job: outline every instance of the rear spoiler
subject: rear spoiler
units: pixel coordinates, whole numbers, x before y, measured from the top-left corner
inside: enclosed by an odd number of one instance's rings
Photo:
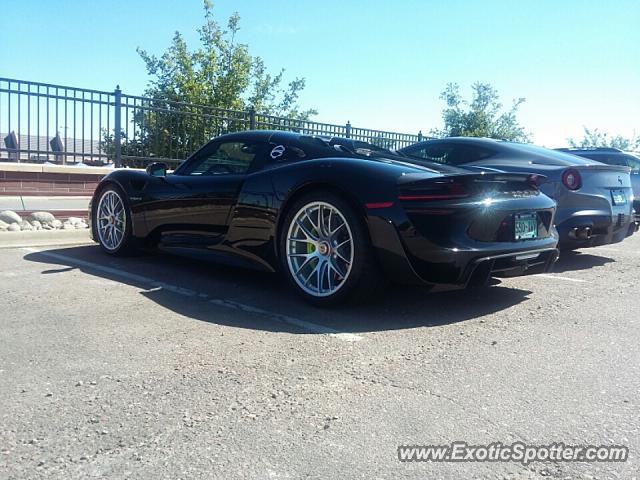
[[[472,183],[504,183],[524,183],[528,185],[538,187],[546,181],[548,177],[535,173],[485,172],[475,173],[444,175],[436,177],[425,178],[424,174],[406,174],[401,176],[397,182],[399,186],[407,186],[414,183],[451,183],[458,182],[467,184]]]
[[[540,186],[547,178],[538,174],[522,173],[484,173],[459,174],[425,178],[424,174],[410,174],[402,175],[398,180],[398,198],[402,201],[424,201],[458,199],[474,196],[489,191],[538,191]]]
[[[621,173],[631,174],[631,168],[626,166],[605,164],[590,164],[588,165],[578,165],[567,167],[581,171],[591,171],[595,170],[600,171],[613,171]]]

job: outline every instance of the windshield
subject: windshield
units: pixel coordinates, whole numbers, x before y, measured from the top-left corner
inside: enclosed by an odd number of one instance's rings
[[[636,174],[640,173],[640,153],[627,153],[623,155],[626,161],[626,165],[630,167],[632,173]]]
[[[397,154],[388,149],[378,146],[368,142],[357,140],[348,139],[348,138],[335,137],[327,141],[327,145],[334,147],[340,147],[351,153],[367,156],[390,155],[396,156]]]

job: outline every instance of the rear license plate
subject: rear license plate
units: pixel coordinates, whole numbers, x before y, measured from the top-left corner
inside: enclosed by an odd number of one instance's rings
[[[613,190],[611,191],[612,201],[614,206],[623,205],[627,204],[626,203],[626,196],[624,191],[622,190]]]
[[[537,214],[533,213],[527,214],[514,214],[515,234],[515,240],[534,239],[538,237],[538,221]]]

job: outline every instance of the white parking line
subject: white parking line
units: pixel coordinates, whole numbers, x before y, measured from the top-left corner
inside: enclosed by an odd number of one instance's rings
[[[551,274],[538,274],[533,277],[539,277],[558,280],[565,281],[580,283],[587,283],[587,281],[585,280],[577,279]]]
[[[22,250],[32,253],[38,253],[44,256],[74,265],[85,267],[133,281],[148,286],[148,290],[157,289],[162,289],[170,292],[189,297],[198,297],[214,305],[257,315],[280,322],[296,326],[312,333],[326,334],[332,337],[345,341],[353,342],[363,340],[362,336],[337,330],[290,316],[272,312],[253,306],[225,299],[213,298],[208,294],[166,283],[147,277],[98,264],[35,248],[23,248]]]

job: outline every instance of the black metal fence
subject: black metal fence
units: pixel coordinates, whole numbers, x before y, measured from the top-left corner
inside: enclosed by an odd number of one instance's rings
[[[143,166],[146,162],[162,160],[174,166],[211,138],[225,133],[254,129],[289,130],[307,134],[333,137],[338,136],[368,141],[387,148],[400,148],[424,139],[422,133],[410,134],[354,127],[348,122],[344,125],[331,124],[266,115],[253,110],[238,111],[153,98],[123,94],[119,87],[109,92],[4,78],[0,78],[0,161],[70,164]]]

